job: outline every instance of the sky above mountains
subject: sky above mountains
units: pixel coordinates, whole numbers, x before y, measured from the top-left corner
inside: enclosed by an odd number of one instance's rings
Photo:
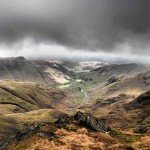
[[[141,58],[146,61],[150,60],[150,0],[32,0],[28,1],[22,0],[0,0],[0,57],[8,57],[22,55],[26,57],[33,58],[53,57],[54,58],[65,58],[70,57],[75,59],[82,58],[104,58],[109,60],[112,59],[122,59],[140,60]]]

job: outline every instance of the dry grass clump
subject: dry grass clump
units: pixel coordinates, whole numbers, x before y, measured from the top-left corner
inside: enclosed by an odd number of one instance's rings
[[[9,150],[14,150],[18,149],[27,150],[50,150],[75,150],[104,150],[114,143],[115,145],[117,141],[110,137],[108,134],[104,133],[93,132],[89,131],[85,128],[78,127],[78,126],[74,126],[74,127],[62,128],[58,129],[53,131],[56,136],[53,140],[49,140],[45,137],[41,137],[35,134],[27,139],[22,141],[15,145],[15,144],[9,147]],[[42,126],[42,130],[45,131],[49,132],[53,130],[47,125],[46,124],[43,128]],[[75,128],[75,127],[76,127],[76,131]]]
[[[148,136],[141,137],[141,139],[133,143],[132,146],[136,149],[140,149],[143,150],[141,149],[145,150],[149,150],[150,148],[150,136],[146,135]]]

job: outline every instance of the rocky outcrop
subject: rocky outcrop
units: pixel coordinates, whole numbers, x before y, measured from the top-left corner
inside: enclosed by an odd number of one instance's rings
[[[33,124],[35,125],[28,126],[28,127],[21,130],[15,133],[17,134],[15,135],[12,136],[12,135],[7,138],[4,143],[0,144],[0,150],[6,150],[10,144],[18,142],[21,140],[27,139],[28,138],[35,133],[37,133],[39,131],[40,127],[38,124]]]
[[[147,132],[148,130],[147,126],[142,125],[138,125],[133,131],[134,133],[138,133],[142,134]]]
[[[95,131],[101,131],[108,132],[110,129],[99,119],[95,117],[91,114],[88,113],[88,114],[80,112],[77,112],[74,117],[74,118],[77,122],[77,123],[81,125],[89,128]]]
[[[64,125],[72,123],[76,123],[77,124],[88,128],[92,130],[97,131],[108,132],[110,129],[99,119],[93,116],[92,114],[88,113],[77,112],[73,117],[71,117],[65,114],[65,115],[60,116],[58,120],[55,123],[60,126],[64,126]]]
[[[130,98],[130,96],[122,93],[123,94],[119,94],[118,96],[105,99],[98,98],[96,101],[97,102],[93,105],[92,109],[95,110],[101,108],[99,107],[104,107],[115,103],[121,101],[123,101],[129,98]]]
[[[66,114],[61,114],[58,119],[55,123],[46,123],[32,124],[25,126],[27,127],[17,132],[16,131],[16,135],[7,138],[7,141],[6,141],[0,145],[0,149],[4,149],[13,143],[18,143],[23,140],[25,140],[35,135],[36,135],[39,137],[46,138],[50,140],[51,140],[58,137],[55,131],[61,129],[61,128],[68,129],[69,129],[69,126],[72,125],[76,127],[76,128],[80,128],[84,127],[91,130],[96,131],[106,132],[110,130],[101,120],[95,117],[91,114],[81,113],[83,112],[77,112],[74,116],[70,116]],[[90,130],[89,131],[90,133]]]
[[[106,85],[108,85],[116,82],[119,81],[119,78],[115,76],[114,76],[112,77],[108,80],[108,81]]]
[[[69,124],[73,121],[73,117],[68,116],[70,115],[64,114],[62,115],[61,115],[55,123],[59,126],[63,126]]]
[[[124,108],[127,110],[137,109],[142,108],[145,106],[150,105],[150,91],[147,92],[142,94],[133,101],[124,105]]]

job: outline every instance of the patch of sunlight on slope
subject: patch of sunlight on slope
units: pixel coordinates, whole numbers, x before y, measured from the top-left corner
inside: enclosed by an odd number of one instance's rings
[[[57,83],[64,84],[69,82],[70,81],[70,77],[55,69],[49,68],[48,68],[44,71],[47,73],[48,73],[50,78],[52,79]]]

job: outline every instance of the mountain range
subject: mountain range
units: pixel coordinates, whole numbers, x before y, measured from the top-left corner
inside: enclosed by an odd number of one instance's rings
[[[16,149],[20,150],[31,149],[83,149],[102,149],[115,150],[141,149],[146,150],[150,149],[150,108],[150,64],[132,63],[110,64],[97,61],[74,62],[62,61],[36,60],[28,60],[23,57],[17,57],[15,58],[1,58],[0,61],[0,123],[0,149],[7,149],[12,150]]]

